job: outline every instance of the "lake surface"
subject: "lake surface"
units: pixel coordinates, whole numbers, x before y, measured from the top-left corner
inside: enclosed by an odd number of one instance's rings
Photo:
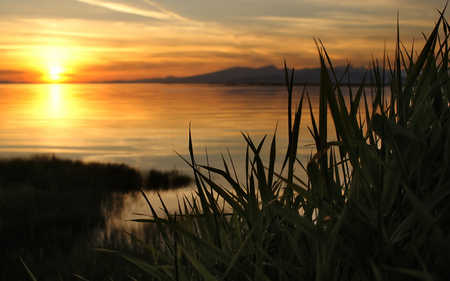
[[[287,131],[287,95],[286,88],[282,86],[238,86],[195,84],[56,84],[10,85],[0,85],[0,156],[15,156],[41,153],[54,154],[58,156],[93,161],[125,163],[144,170],[152,168],[163,169],[187,169],[186,165],[175,152],[188,157],[189,127],[191,123],[193,141],[199,160],[205,155],[206,146],[211,163],[221,163],[220,153],[227,153],[228,148],[234,156],[240,156],[245,149],[245,141],[240,132],[249,134],[255,141],[259,141],[265,134],[272,136],[278,123],[277,137],[281,147],[285,146]],[[298,97],[303,89],[299,86],[293,103],[298,103]],[[312,97],[316,96],[317,88],[311,86],[309,90]],[[309,119],[309,111],[303,118]]]
[[[8,157],[41,154],[53,154],[58,157],[105,162],[124,163],[142,170],[155,169],[166,170],[175,168],[191,175],[189,166],[176,154],[189,158],[189,128],[191,128],[194,150],[199,164],[207,164],[206,149],[209,163],[215,167],[222,167],[222,153],[227,159],[229,150],[238,171],[244,171],[246,144],[241,132],[247,134],[257,143],[268,134],[264,151],[267,155],[274,132],[277,127],[278,164],[282,162],[287,144],[287,111],[288,95],[285,86],[257,86],[194,84],[4,84],[0,86],[0,157]],[[313,148],[306,145],[313,143],[307,128],[310,124],[310,114],[305,101],[301,129],[300,152],[299,159],[306,162]],[[318,87],[307,87],[314,109],[318,104]],[[293,108],[298,104],[303,87],[298,86],[294,89]],[[168,192],[163,197],[176,197],[176,193]],[[133,212],[127,207],[126,212]]]

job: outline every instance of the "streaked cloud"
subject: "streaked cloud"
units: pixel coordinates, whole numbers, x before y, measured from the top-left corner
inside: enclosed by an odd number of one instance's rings
[[[169,11],[165,10],[161,8],[156,4],[150,1],[145,1],[150,6],[157,9],[155,10],[151,10],[147,9],[139,8],[133,6],[120,3],[97,0],[77,0],[77,1],[104,8],[119,12],[142,16],[156,19],[160,20],[179,19],[183,18]]]

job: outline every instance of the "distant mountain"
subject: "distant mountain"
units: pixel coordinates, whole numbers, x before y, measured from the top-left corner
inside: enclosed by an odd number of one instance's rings
[[[165,78],[155,78],[126,81],[122,80],[109,81],[105,81],[105,83],[221,83],[244,84],[285,84],[285,73],[284,69],[279,69],[271,65],[259,68],[235,67],[199,75],[184,77],[177,77],[169,76]],[[302,84],[306,83],[311,84],[316,84],[320,82],[320,68],[305,68],[294,71],[294,84]],[[350,78],[350,82],[355,83],[360,83],[362,80],[366,72],[366,68],[362,67],[357,68],[350,66],[349,70]],[[347,67],[345,66],[340,66],[334,68],[336,74],[339,78],[343,76]],[[348,81],[348,77],[346,76],[343,81]]]

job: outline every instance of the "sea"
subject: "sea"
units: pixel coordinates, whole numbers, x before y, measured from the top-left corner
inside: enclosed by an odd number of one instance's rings
[[[188,142],[192,141],[196,164],[223,168],[224,159],[236,169],[238,176],[244,176],[247,144],[244,136],[248,136],[257,146],[264,139],[262,157],[268,163],[270,146],[275,136],[277,152],[276,165],[281,168],[288,142],[288,93],[285,85],[173,84],[92,84],[0,84],[0,157],[12,157],[42,154],[91,162],[123,163],[145,172],[150,169],[165,170],[175,169],[190,176],[192,172],[186,161],[190,161]],[[311,124],[311,115],[306,97],[303,104],[298,157],[305,164],[314,152],[313,140],[309,131]],[[317,115],[319,87],[314,86],[294,86],[292,105],[293,111],[297,110],[302,93],[308,91],[313,111]],[[146,204],[142,197],[129,197],[124,210],[124,217],[118,217],[119,221],[127,219],[134,213],[141,213]],[[177,201],[183,194],[192,192],[192,185],[178,190],[161,192],[161,196],[170,207],[176,208]],[[154,192],[149,191],[149,197],[156,205],[160,201]]]

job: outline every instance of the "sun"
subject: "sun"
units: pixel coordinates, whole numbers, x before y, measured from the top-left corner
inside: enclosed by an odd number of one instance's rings
[[[65,83],[70,82],[77,65],[81,63],[77,59],[75,47],[61,45],[59,46],[38,46],[31,51],[29,55],[30,67],[34,69],[36,74],[40,74],[36,81],[43,83]]]
[[[64,70],[61,66],[57,65],[51,65],[53,66],[49,66],[48,73],[48,78],[49,82],[57,83],[62,81],[63,79]]]

